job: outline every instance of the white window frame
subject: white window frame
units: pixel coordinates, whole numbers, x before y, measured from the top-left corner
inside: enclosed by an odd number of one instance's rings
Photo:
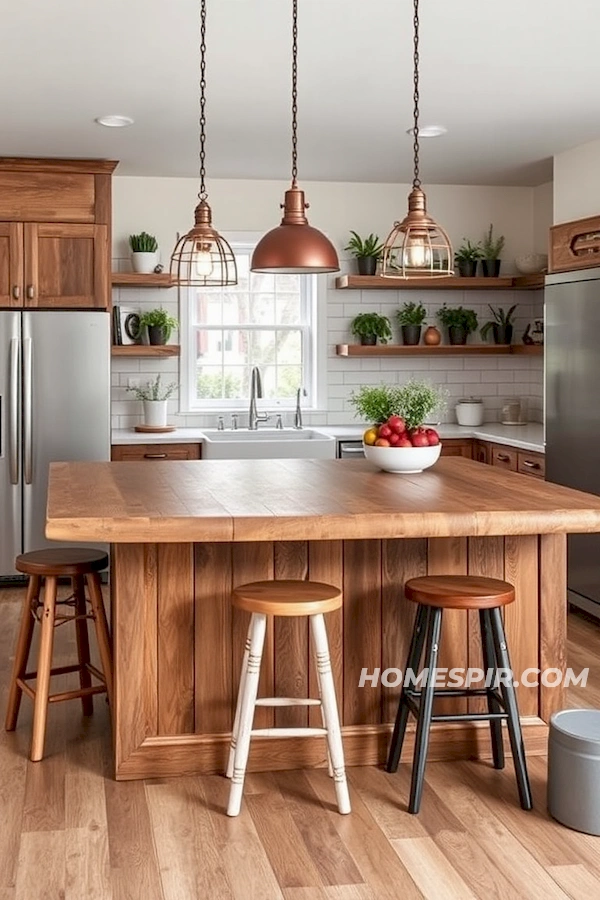
[[[303,323],[299,325],[275,327],[279,331],[298,330],[302,332],[304,382],[302,386],[308,394],[302,398],[303,409],[311,411],[324,411],[326,383],[326,317],[325,313],[326,281],[323,275],[303,276],[312,279],[311,289],[301,291],[302,317]],[[190,311],[196,289],[179,287],[180,348],[180,370],[179,413],[187,415],[210,413],[220,410],[231,412],[242,412],[247,410],[250,399],[196,399],[196,356],[191,337],[192,324]],[[234,251],[251,252],[261,238],[261,234],[236,233],[224,235]],[[277,400],[267,399],[261,402],[261,407],[285,411],[295,409],[295,400],[291,398]],[[262,326],[243,325],[235,326],[241,330],[267,330]],[[223,331],[220,326],[206,326],[207,330]]]

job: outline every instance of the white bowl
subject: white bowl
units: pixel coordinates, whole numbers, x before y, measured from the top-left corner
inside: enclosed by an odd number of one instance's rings
[[[548,256],[544,254],[535,253],[521,256],[515,259],[515,264],[518,271],[524,275],[536,274],[540,273],[547,268],[548,262]]]
[[[388,472],[398,474],[408,474],[419,473],[435,464],[441,453],[441,443],[436,445],[424,447],[380,447],[363,444],[365,457],[381,469]]]

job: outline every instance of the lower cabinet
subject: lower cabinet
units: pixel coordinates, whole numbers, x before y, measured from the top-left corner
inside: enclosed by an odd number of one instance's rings
[[[111,451],[111,461],[173,460],[196,460],[201,458],[201,443],[166,443],[162,444],[153,443],[149,444],[113,445]]]
[[[442,447],[441,456],[456,456],[472,459],[472,449],[473,441],[470,439],[444,439],[442,442]]]

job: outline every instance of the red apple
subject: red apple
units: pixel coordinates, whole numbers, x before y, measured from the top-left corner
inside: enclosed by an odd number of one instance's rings
[[[413,447],[425,447],[429,446],[429,443],[427,435],[424,431],[419,431],[414,433],[411,437],[411,442]]]
[[[429,446],[439,445],[440,439],[439,435],[435,429],[428,428],[425,433],[427,437]]]
[[[393,432],[391,428],[386,423],[380,426],[378,434],[380,438],[388,439]]]
[[[397,446],[400,440],[400,435],[397,433],[393,432],[388,439],[389,442],[391,446]]]
[[[386,425],[391,428],[393,432],[399,435],[405,432],[406,428],[404,420],[400,416],[394,415],[388,418]]]
[[[401,435],[397,445],[395,446],[399,447],[410,448],[413,446],[410,439],[407,436],[403,435]]]
[[[387,439],[383,438],[378,438],[375,442],[375,446],[384,447],[391,447],[390,443]]]

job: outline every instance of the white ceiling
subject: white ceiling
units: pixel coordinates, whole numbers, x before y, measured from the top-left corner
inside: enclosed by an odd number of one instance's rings
[[[121,160],[117,175],[196,176],[198,169],[199,0],[15,0],[2,11],[0,67],[0,155],[107,157]],[[444,138],[423,141],[421,166],[426,183],[536,185],[552,178],[552,154],[600,137],[600,18],[597,0],[421,0],[421,124],[443,124],[450,130]],[[407,182],[412,174],[411,139],[404,131],[412,125],[412,0],[299,0],[299,180]],[[208,178],[288,178],[290,169],[290,0],[208,0],[208,48]],[[133,116],[136,125],[126,129],[103,129],[92,123],[95,116],[117,113]]]

